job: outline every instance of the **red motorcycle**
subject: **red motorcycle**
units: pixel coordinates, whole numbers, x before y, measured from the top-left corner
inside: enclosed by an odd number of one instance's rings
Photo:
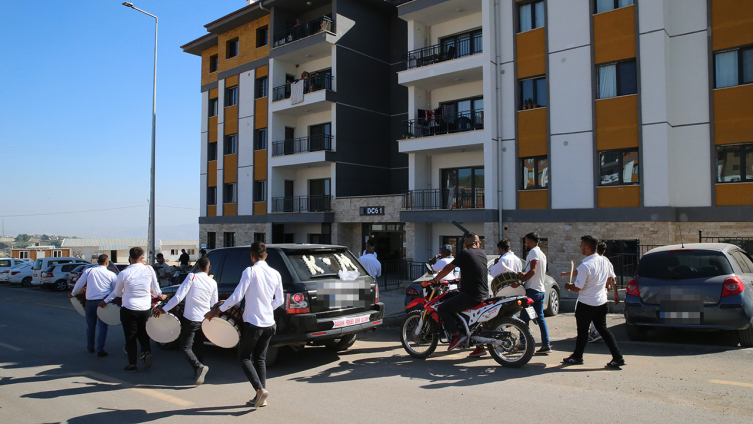
[[[535,347],[533,335],[528,326],[514,315],[524,309],[532,317],[536,316],[531,306],[534,302],[526,296],[511,296],[507,297],[494,297],[483,301],[473,308],[455,315],[458,324],[469,337],[459,348],[468,348],[480,345],[485,345],[493,358],[502,366],[516,368],[527,364],[533,356]],[[448,282],[442,281],[431,285],[426,297],[416,299],[404,308],[408,311],[401,330],[401,341],[404,348],[413,358],[428,358],[436,349],[439,342],[450,344],[452,337],[441,321],[436,308],[457,293],[447,289]],[[421,309],[409,311],[417,306]]]

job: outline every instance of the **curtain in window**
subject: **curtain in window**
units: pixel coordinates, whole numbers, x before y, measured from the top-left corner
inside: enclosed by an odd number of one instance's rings
[[[747,84],[753,82],[753,49],[749,49],[747,50],[743,50],[742,56],[743,66],[743,83]]]
[[[746,165],[745,176],[746,180],[750,181],[753,180],[753,146],[747,146],[744,148]]]
[[[532,15],[531,10],[532,4],[526,4],[519,7],[520,28],[520,32],[524,32],[532,29]]]
[[[535,23],[534,28],[542,28],[545,24],[545,12],[544,3],[545,2],[541,1],[534,4],[535,10]]]
[[[535,181],[534,177],[535,169],[535,159],[525,159],[522,164],[523,180],[523,189],[527,189],[530,188],[535,187]]]
[[[739,148],[735,149],[720,149],[718,152],[718,161],[717,166],[718,178],[718,182],[739,182],[741,179],[740,165]]]
[[[538,174],[537,178],[538,182],[538,186],[541,188],[548,188],[548,159],[542,159],[538,161]]]
[[[620,8],[632,5],[634,4],[634,0],[618,0],[618,7]]]
[[[617,95],[616,76],[616,65],[609,65],[605,66],[598,67],[599,73],[599,98],[602,99],[614,97]]]
[[[626,184],[635,183],[639,182],[639,160],[637,151],[628,151],[623,153],[623,183]]]
[[[734,86],[738,84],[738,51],[732,51],[730,52],[719,53],[715,55],[716,88],[720,88]]]

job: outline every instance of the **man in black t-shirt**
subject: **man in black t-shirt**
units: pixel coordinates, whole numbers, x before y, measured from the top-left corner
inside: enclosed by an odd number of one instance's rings
[[[180,250],[182,253],[179,258],[181,271],[185,271],[188,268],[190,260],[190,256],[187,253],[185,249]]]
[[[438,307],[437,311],[447,329],[452,332],[454,337],[447,350],[452,350],[467,339],[468,335],[461,333],[453,314],[468,310],[488,298],[487,260],[485,252],[480,247],[480,240],[477,234],[469,233],[465,241],[465,249],[458,253],[454,260],[443,268],[432,280],[421,284],[425,286],[439,281],[457,267],[461,270],[461,286],[459,292]]]

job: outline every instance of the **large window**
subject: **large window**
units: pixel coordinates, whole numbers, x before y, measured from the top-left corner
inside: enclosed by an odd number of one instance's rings
[[[715,88],[722,88],[744,84],[753,83],[753,47],[747,47],[715,54]]]
[[[748,144],[725,146],[721,146],[717,148],[717,182],[721,183],[732,182],[753,181],[753,142]]]
[[[596,0],[596,13],[600,13],[632,5],[634,4],[634,0]]]
[[[217,116],[218,112],[218,98],[212,98],[214,99],[209,99],[208,106],[208,116],[210,117]]]
[[[210,56],[209,61],[209,72],[212,73],[217,72],[218,68],[218,55],[214,55]]]
[[[547,106],[547,86],[545,77],[536,78],[525,80],[520,82],[520,92],[521,94],[519,110],[529,109]]]
[[[613,150],[600,152],[599,156],[600,164],[600,172],[599,185],[602,186],[639,184],[639,156],[638,149],[628,149],[626,150]]]
[[[223,185],[223,202],[228,204],[237,202],[237,185],[234,183],[228,183]]]
[[[236,133],[231,135],[226,135],[224,142],[224,154],[227,155],[233,154],[237,154],[238,144],[238,137]]]
[[[217,186],[207,187],[207,205],[216,205],[217,199]]]
[[[521,166],[523,174],[521,189],[525,190],[530,189],[544,189],[548,187],[549,169],[548,159],[545,155],[539,157],[523,158],[521,161]]]
[[[484,208],[484,196],[485,174],[483,167],[469,167],[467,168],[441,169],[442,185],[441,201],[443,210],[444,209]]]
[[[209,161],[213,161],[217,160],[217,151],[218,153],[217,146],[217,142],[207,143],[208,149],[207,160]]]
[[[19,254],[19,259],[29,259],[29,251],[20,251]]]
[[[267,149],[267,128],[262,128],[264,129],[259,129],[255,131],[254,144],[254,150],[263,150]]]
[[[267,180],[261,181],[254,181],[253,192],[253,202],[265,202],[267,198]]]
[[[482,41],[482,30],[477,30],[475,31],[467,32],[446,37],[440,39],[441,51],[447,54],[448,58],[449,59],[459,58],[483,52]]]
[[[216,248],[216,233],[214,232],[208,232],[207,235],[207,249],[211,250]],[[221,269],[219,266],[217,269]],[[219,265],[220,264],[216,264],[215,266]]]
[[[254,233],[254,242],[259,242],[266,243],[266,233]]]
[[[635,60],[614,63],[597,67],[598,88],[597,89],[599,99],[612,98],[612,97],[635,94],[637,93],[637,79],[636,64]]]
[[[256,48],[262,47],[268,45],[269,37],[269,27],[265,25],[265,26],[261,27],[256,30]]]
[[[544,1],[540,0],[519,6],[519,32],[523,32],[538,28],[545,26],[545,10]]]
[[[264,76],[256,79],[255,88],[255,99],[266,97],[268,96],[268,77]]]
[[[226,42],[226,59],[229,59],[237,56],[239,52],[239,38],[235,38]]]
[[[235,233],[231,232],[225,232],[223,237],[224,241],[224,247],[234,247],[235,245]]]
[[[226,88],[225,93],[225,105],[226,107],[238,105],[238,87],[236,86],[232,86],[234,87],[230,87]]]

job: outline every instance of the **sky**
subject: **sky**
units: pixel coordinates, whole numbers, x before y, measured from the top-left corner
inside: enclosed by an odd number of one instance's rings
[[[154,19],[122,5],[120,0],[30,1],[3,1],[0,17],[0,58],[0,97],[0,215],[7,235],[42,233],[85,237],[146,237],[148,222],[154,32]],[[179,47],[207,33],[204,25],[246,5],[246,0],[135,0],[133,5],[159,17],[157,84],[156,239],[198,238],[200,141],[200,58],[183,52]]]

